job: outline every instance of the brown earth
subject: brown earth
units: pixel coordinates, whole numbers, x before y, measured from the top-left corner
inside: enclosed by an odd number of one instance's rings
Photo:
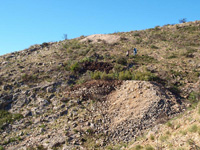
[[[87,100],[91,99],[96,100],[94,99],[100,100],[98,99],[105,100],[105,97],[114,90],[115,90],[115,88],[121,84],[121,81],[115,80],[108,81],[102,80],[91,80],[93,81],[89,81],[81,85],[76,86],[71,89],[70,94],[73,97],[77,97],[82,99],[83,100]]]
[[[103,62],[83,62],[85,63],[81,64],[81,67],[84,68],[80,71],[85,72],[88,70],[93,71],[97,71],[95,70],[100,71],[102,71],[108,73],[113,67],[113,65],[109,63]]]

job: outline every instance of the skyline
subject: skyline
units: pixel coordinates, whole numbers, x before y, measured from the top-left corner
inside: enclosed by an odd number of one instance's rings
[[[52,0],[45,0],[41,1],[37,0],[33,1],[29,0],[20,0],[16,1],[12,0],[4,1],[0,0],[1,4],[0,9],[0,15],[1,19],[0,28],[0,55],[26,49],[32,45],[39,44],[46,42],[54,42],[64,40],[63,36],[67,33],[68,39],[76,38],[82,35],[86,36],[94,34],[105,34],[117,32],[125,32],[137,30],[142,30],[155,27],[156,26],[162,26],[168,24],[178,24],[180,19],[186,18],[187,22],[199,20],[200,12],[198,7],[200,6],[200,1],[196,0],[186,1],[188,0],[169,0],[165,2],[159,2],[155,0],[150,1],[146,0],[141,1],[137,0],[124,0],[126,1],[117,0],[114,2],[110,0],[92,1],[87,0],[83,1],[79,0],[70,1],[62,0],[58,1]]]

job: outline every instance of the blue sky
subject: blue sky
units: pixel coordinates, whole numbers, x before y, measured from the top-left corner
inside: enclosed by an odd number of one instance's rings
[[[35,44],[41,44],[44,42],[53,42],[63,40],[63,35],[67,34],[69,39],[85,35],[110,33],[117,32],[122,32],[145,29],[154,27],[158,25],[162,26],[166,24],[174,24],[179,23],[179,19],[183,18],[187,18],[187,21],[191,21],[200,20],[200,0],[169,0],[165,1],[157,0],[72,0],[0,0],[0,55],[24,49]]]

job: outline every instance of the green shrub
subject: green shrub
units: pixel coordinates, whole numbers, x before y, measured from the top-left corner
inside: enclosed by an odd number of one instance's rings
[[[43,48],[48,46],[50,44],[45,42],[41,44],[42,49]]]
[[[80,66],[78,62],[76,62],[70,66],[70,70],[75,73],[75,72],[79,72],[81,67]]]
[[[101,79],[106,80],[110,80],[114,79],[114,75],[112,74],[108,74],[105,72],[104,71],[101,75]]]
[[[152,81],[156,80],[156,76],[152,73],[148,71],[143,71],[145,72],[136,71],[138,72],[134,72],[133,79],[135,80],[148,81]]]
[[[158,49],[158,47],[154,45],[151,45],[151,49]]]
[[[94,130],[91,128],[89,128],[85,131],[90,135],[94,134]]]
[[[145,150],[153,150],[155,149],[151,146],[149,145],[145,147]]]
[[[138,38],[140,37],[136,38],[136,44],[138,44],[142,43],[142,38]]]
[[[132,79],[132,75],[130,71],[126,70],[127,71],[123,71],[119,73],[119,77],[117,77],[121,80],[131,80]]]
[[[153,142],[155,139],[156,138],[152,135],[150,135],[150,138]]]
[[[0,145],[0,150],[4,150],[4,147]]]
[[[178,86],[176,85],[171,85],[169,89],[172,93],[179,95],[181,92]]]
[[[140,150],[144,148],[140,145],[136,145],[135,150]]]
[[[12,114],[9,112],[5,110],[0,110],[0,129],[3,129],[6,124],[9,124],[15,121],[16,120],[18,120],[24,117],[20,114]]]
[[[118,57],[116,61],[118,64],[125,65],[127,64],[127,58],[125,57]]]
[[[173,128],[173,125],[169,120],[166,125],[171,128]]]
[[[91,78],[96,80],[101,79],[101,72],[100,71],[96,71],[92,73],[91,74]]]
[[[25,73],[21,75],[21,80],[25,82],[31,81],[35,81],[37,79],[37,75],[35,74],[31,74]]]
[[[119,64],[115,64],[114,68],[114,72],[119,72],[123,70],[123,66]]]
[[[93,59],[89,57],[87,57],[83,58],[80,62],[80,63],[89,62],[93,62],[94,60]]]
[[[140,36],[140,34],[139,33],[135,33],[134,36]]]
[[[193,92],[190,93],[188,97],[189,102],[192,104],[192,107],[196,107],[199,102],[200,98],[199,100],[200,94],[198,93],[193,91]]]
[[[165,135],[167,136],[161,136],[160,139],[162,142],[166,141],[169,137],[170,136]]]
[[[194,133],[198,131],[198,126],[195,124],[196,125],[192,125],[189,129],[190,132],[194,132]]]
[[[133,56],[133,61],[136,63],[140,64],[153,63],[157,63],[158,61],[152,57],[151,56],[145,55],[139,56],[141,55],[135,55],[137,56]]]
[[[198,113],[200,116],[200,105],[198,109]]]

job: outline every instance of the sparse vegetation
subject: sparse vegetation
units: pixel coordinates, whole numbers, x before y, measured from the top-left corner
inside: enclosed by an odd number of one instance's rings
[[[196,107],[200,100],[200,98],[199,100],[200,94],[198,93],[193,91],[193,92],[190,93],[188,97],[189,102],[192,104],[192,107]]]
[[[137,145],[135,148],[135,150],[140,150],[144,148],[140,145]]]
[[[155,149],[151,146],[149,145],[145,147],[145,150],[153,150]]]
[[[198,126],[196,124],[192,125],[189,129],[188,128],[189,132],[194,132],[194,133],[198,131]]]
[[[18,120],[24,117],[20,114],[12,114],[5,110],[0,110],[0,128],[1,130],[5,128],[8,124],[12,123],[16,120]]]
[[[80,70],[80,66],[78,62],[73,63],[75,64],[71,64],[70,69],[73,73],[78,73]]]
[[[154,45],[151,45],[151,49],[158,49],[158,47]]]
[[[0,145],[0,150],[5,150],[3,146]]]
[[[22,139],[26,142],[29,136],[34,138],[40,136],[49,137],[48,133],[52,130],[56,134],[62,129],[67,137],[65,142],[69,145],[71,149],[76,149],[80,146],[86,149],[110,149],[114,150],[121,149],[143,149],[149,150],[156,149],[191,149],[199,146],[198,141],[200,133],[200,126],[199,122],[200,108],[199,78],[200,74],[199,65],[199,41],[200,21],[183,24],[159,26],[146,30],[126,32],[119,32],[111,34],[120,39],[110,44],[107,40],[97,39],[96,43],[92,38],[83,42],[84,36],[74,39],[66,39],[58,42],[44,43],[32,46],[27,50],[6,55],[0,58],[1,69],[0,82],[0,128],[2,132],[0,136],[0,150],[8,147],[20,144]],[[121,80],[153,81],[152,84],[158,85],[168,92],[159,94],[170,98],[170,101],[158,104],[159,109],[154,114],[161,113],[161,117],[154,118],[150,112],[152,107],[142,111],[148,112],[149,116],[144,115],[143,118],[147,118],[156,119],[152,125],[153,129],[148,129],[149,126],[141,127],[141,134],[144,133],[141,137],[135,137],[136,141],[128,144],[124,143],[110,144],[109,139],[114,143],[119,140],[124,140],[120,131],[114,138],[114,134],[110,137],[110,126],[113,120],[108,120],[111,114],[104,109],[109,103],[105,101],[108,92],[112,89],[116,89],[115,84],[120,86],[123,82]],[[133,108],[128,105],[134,101],[129,100],[125,106],[125,99],[117,110],[112,114],[119,117],[118,121],[123,120],[123,113],[118,114],[121,108],[126,109],[130,112]],[[175,116],[174,109],[180,114],[183,110],[187,110],[182,116],[172,119],[170,117]],[[147,139],[144,128],[154,131]],[[138,49],[138,53],[134,57],[132,50],[134,46]],[[45,149],[43,145],[39,145],[30,149]],[[146,96],[142,92],[136,96],[132,95],[135,91],[129,97]],[[19,112],[26,116],[24,120],[22,115],[10,113],[10,112]],[[103,94],[95,93],[96,88],[101,89]],[[127,134],[131,133],[135,136],[135,131],[127,130]],[[106,128],[105,133],[102,131],[97,131],[102,128]],[[126,55],[127,50],[131,50],[129,56]],[[188,143],[178,143],[179,139]],[[48,140],[54,136],[47,138],[47,145],[50,145]],[[90,89],[92,83],[97,85]],[[185,108],[191,104],[190,110]],[[123,128],[126,133],[126,127],[124,124]],[[117,102],[113,101],[113,108]],[[183,18],[180,23],[186,22]],[[2,110],[4,107],[10,111]],[[19,126],[16,120],[20,120]],[[116,128],[119,132],[122,128]],[[56,145],[53,149],[59,149]],[[76,92],[77,88],[82,90]],[[136,109],[131,117],[135,115]],[[178,104],[175,107],[172,103]],[[160,123],[157,128],[157,121]],[[147,90],[152,89],[147,86]],[[117,141],[112,141],[115,137]],[[142,123],[147,120],[141,120]],[[139,82],[142,83],[150,83],[148,82]],[[130,125],[131,121],[126,124]],[[97,134],[100,132],[104,135]],[[143,90],[139,88],[136,90]]]
[[[118,64],[125,65],[127,64],[127,59],[124,57],[118,57],[116,61]]]

